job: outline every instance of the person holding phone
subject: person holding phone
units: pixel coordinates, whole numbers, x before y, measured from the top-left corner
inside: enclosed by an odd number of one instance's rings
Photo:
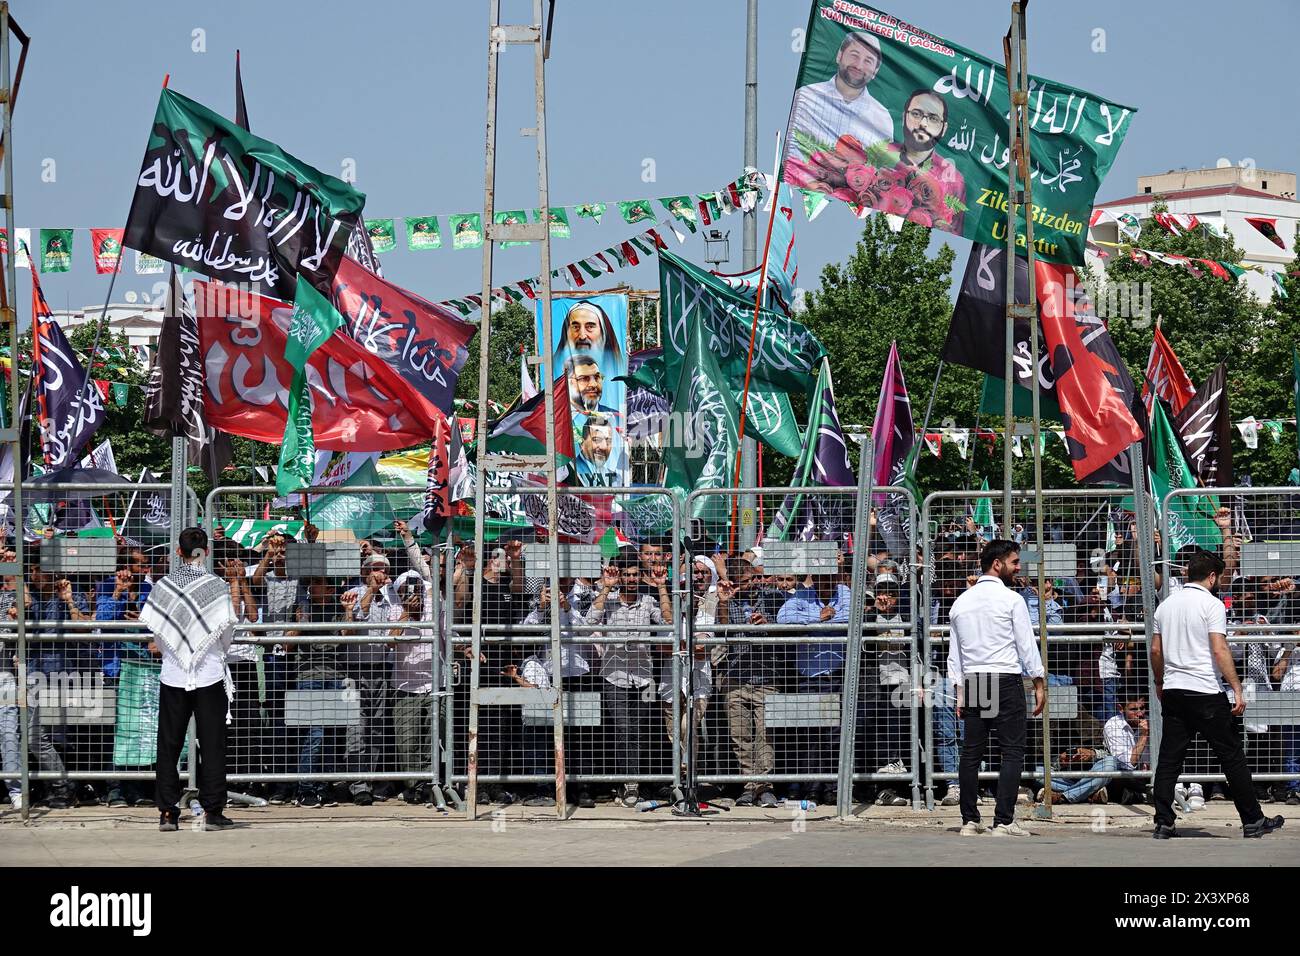
[[[1154,839],[1175,838],[1174,790],[1190,744],[1197,735],[1204,736],[1220,761],[1246,838],[1258,838],[1283,826],[1284,816],[1264,817],[1255,791],[1235,719],[1244,715],[1247,702],[1227,641],[1227,612],[1217,593],[1226,565],[1217,554],[1201,550],[1189,556],[1184,587],[1171,593],[1156,609],[1150,657],[1156,694],[1162,705],[1163,728],[1154,785],[1155,812]],[[1230,706],[1224,683],[1233,691],[1233,702]]]

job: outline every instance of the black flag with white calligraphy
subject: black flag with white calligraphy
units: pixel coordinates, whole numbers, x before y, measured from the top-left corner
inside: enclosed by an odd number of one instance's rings
[[[1197,391],[1195,395],[1173,419],[1173,424],[1184,446],[1189,467],[1204,486],[1224,487],[1233,485],[1233,469],[1231,436],[1232,426],[1229,416],[1226,382],[1226,363],[1220,363]]]
[[[124,245],[227,282],[242,284],[256,292],[292,302],[299,273],[327,296],[350,235],[358,223],[365,196],[341,180],[319,171],[192,100],[168,89],[162,91],[125,230]]]

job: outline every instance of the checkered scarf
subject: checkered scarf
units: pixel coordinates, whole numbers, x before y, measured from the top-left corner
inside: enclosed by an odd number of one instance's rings
[[[188,675],[186,690],[196,689],[194,673],[203,656],[213,650],[224,656],[233,637],[236,618],[227,583],[199,566],[186,564],[162,578],[153,587],[139,618],[154,636],[172,652]],[[227,668],[224,679],[228,700],[233,698],[233,685]]]

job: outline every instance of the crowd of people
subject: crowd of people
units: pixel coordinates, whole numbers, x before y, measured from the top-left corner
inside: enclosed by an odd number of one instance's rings
[[[743,805],[774,806],[783,798],[833,804],[851,594],[848,555],[826,573],[795,574],[777,563],[768,571],[762,546],[731,554],[703,546],[673,567],[669,538],[624,543],[595,576],[561,578],[558,594],[527,564],[521,540],[490,542],[480,568],[472,545],[425,549],[399,521],[391,537],[360,541],[357,573],[332,577],[293,575],[283,534],[270,534],[253,549],[216,535],[211,568],[227,582],[237,620],[256,625],[256,642],[236,641],[226,658],[234,690],[228,739],[229,773],[302,778],[294,782],[232,783],[232,789],[306,808],[397,799],[429,804],[435,646],[455,624],[445,663],[451,693],[452,773],[463,774],[473,651],[470,632],[475,575],[481,579],[483,636],[478,663],[479,687],[551,688],[557,676],[546,629],[557,613],[564,641],[558,670],[567,696],[582,701],[565,728],[569,794],[581,807],[609,799],[630,807],[661,792],[693,746],[696,774]],[[932,742],[941,802],[956,805],[960,732],[951,685],[943,681],[947,616],[954,600],[978,578],[983,531],[961,518],[939,528],[928,559],[868,545],[855,768],[873,779],[856,787],[855,798],[893,807],[911,804],[911,770],[928,737],[912,723],[915,681],[933,684]],[[1053,723],[1054,740],[1063,740],[1050,791],[1026,787],[1025,798],[1060,802],[1149,800],[1148,661],[1141,628],[1141,585],[1132,528],[1111,549],[1081,554],[1075,574],[1049,579],[1040,593],[1030,574],[1014,582],[1034,624],[1087,624],[1089,633],[1052,646],[1047,685],[1076,688],[1077,714]],[[121,542],[113,575],[58,577],[42,569],[38,548],[28,547],[24,563],[28,686],[59,673],[93,674],[105,687],[116,688],[127,664],[152,664],[159,655],[146,634],[84,628],[73,641],[53,635],[63,621],[135,621],[168,558]],[[60,723],[32,697],[27,708],[31,766],[50,776],[32,790],[51,810],[87,803],[127,806],[152,800],[147,762],[122,763],[123,737],[141,731],[114,721]],[[1300,602],[1293,580],[1236,574],[1239,542],[1225,525],[1226,601],[1232,622],[1275,625],[1271,639],[1233,643],[1243,681],[1257,690],[1300,690]],[[554,805],[551,719],[526,706],[480,706],[477,747],[481,801]],[[1300,803],[1300,735],[1295,727],[1252,724],[1246,719],[1252,771],[1290,775],[1286,782],[1259,785],[1261,799]],[[0,654],[0,727],[6,783],[13,806],[19,806],[17,658],[10,633]],[[913,657],[913,623],[924,573],[930,581],[931,660]],[[694,655],[688,667],[675,652],[687,607],[693,616]],[[1191,805],[1221,796],[1214,785],[1191,784],[1179,795]],[[0,620],[16,616],[14,580],[0,582]],[[63,775],[88,770],[120,773],[122,778],[75,785]],[[346,716],[312,720],[323,700],[346,700]],[[1178,554],[1156,569],[1180,587]]]

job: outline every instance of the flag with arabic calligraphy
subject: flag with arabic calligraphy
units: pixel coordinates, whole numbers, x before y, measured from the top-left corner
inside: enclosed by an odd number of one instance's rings
[[[983,243],[1006,246],[1009,93],[1004,65],[868,6],[846,0],[813,0],[789,119],[782,181],[797,188],[818,192]],[[1111,167],[1136,111],[1050,79],[1029,77],[1030,166],[1034,203],[1031,210],[1036,254],[1047,261],[1082,264],[1088,224],[1096,192]],[[1015,242],[1025,245],[1022,208]]]
[[[125,229],[123,245],[229,283],[241,283],[259,292],[292,302],[299,273],[326,296],[366,197],[343,181],[319,171],[183,95],[165,87],[159,101]]]

